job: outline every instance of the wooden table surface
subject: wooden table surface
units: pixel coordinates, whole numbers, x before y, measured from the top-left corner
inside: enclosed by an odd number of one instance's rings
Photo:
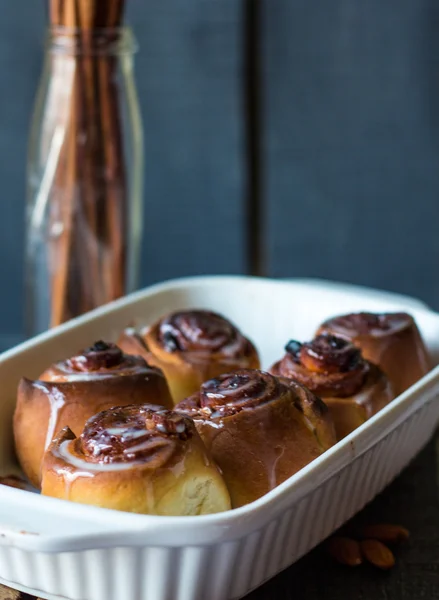
[[[396,550],[397,564],[390,572],[382,572],[372,567],[364,566],[353,568],[339,566],[329,558],[323,546],[317,548],[303,559],[248,596],[246,600],[433,600],[439,600],[439,433],[402,475],[355,519],[369,522],[386,522],[404,525],[412,533],[409,541]],[[31,596],[0,587],[0,600],[35,600]],[[123,598],[119,600],[133,600]]]

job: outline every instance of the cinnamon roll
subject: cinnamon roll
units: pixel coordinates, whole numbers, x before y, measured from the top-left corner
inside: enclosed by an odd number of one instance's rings
[[[360,350],[347,340],[323,333],[310,342],[302,344],[296,341],[290,341],[285,348],[286,354],[282,359],[274,364],[270,371],[274,375],[289,378],[305,386],[324,401],[331,411],[338,439],[343,438],[390,402],[395,397],[388,379],[378,367],[363,358]]]
[[[120,407],[101,412],[90,419],[79,438],[68,428],[63,429],[45,454],[42,471],[42,493],[48,496],[106,508],[143,514],[160,515],[198,515],[224,511],[230,509],[230,498],[225,483],[190,419],[182,415],[156,406],[146,404]]]
[[[376,364],[386,373],[392,384],[396,395],[400,394],[425,375],[431,368],[430,358],[414,318],[406,313],[386,313],[376,314],[364,312],[339,316],[328,320],[319,327],[318,333],[329,333],[347,339],[360,348],[365,358]]]
[[[125,352],[143,355],[148,362],[162,369],[166,376],[175,403],[196,392],[204,381],[224,373],[243,368],[259,368],[260,364],[257,351],[252,343],[231,323],[219,314],[204,310],[192,310],[173,313],[138,333],[132,328],[125,330],[118,343]]]
[[[327,407],[308,390],[292,381],[278,379],[267,373],[256,370],[241,370],[234,373],[225,374],[204,383],[198,393],[178,404],[176,410],[192,418],[203,440],[222,472],[230,493],[233,507],[238,507],[257,499],[284,481],[334,444],[336,440],[333,426]]]
[[[140,404],[147,402],[171,408],[172,402],[166,381],[161,371],[148,365],[143,358],[124,354],[116,345],[98,342],[79,355],[54,364],[41,374],[37,381],[23,378],[19,384],[16,409],[14,416],[14,434],[17,453],[21,466],[33,485],[40,486],[40,470],[43,454],[56,434],[67,425],[76,434],[80,434],[87,420],[99,411],[117,405]]]

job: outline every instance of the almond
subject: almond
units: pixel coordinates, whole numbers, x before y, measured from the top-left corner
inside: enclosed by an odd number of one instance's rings
[[[0,585],[0,600],[20,600],[22,597],[21,593],[17,591],[13,590],[2,585]]]
[[[381,542],[375,539],[367,539],[360,542],[361,551],[366,560],[378,568],[385,570],[392,568],[395,563],[395,559],[391,550]]]
[[[409,537],[409,531],[405,528],[399,525],[388,524],[382,523],[384,524],[372,524],[364,526],[360,531],[361,537],[365,539],[376,539],[382,542],[389,543],[396,543],[406,541]]]
[[[358,566],[363,562],[359,543],[352,539],[345,537],[333,537],[328,542],[327,546],[328,552],[332,558],[343,565],[352,566]]]

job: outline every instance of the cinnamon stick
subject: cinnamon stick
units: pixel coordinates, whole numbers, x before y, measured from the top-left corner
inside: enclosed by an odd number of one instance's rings
[[[51,202],[52,224],[61,224],[62,233],[51,244],[52,292],[51,324],[56,325],[71,317],[122,295],[125,283],[127,186],[124,165],[122,132],[119,111],[118,87],[115,78],[118,62],[117,57],[96,52],[96,29],[102,29],[103,43],[112,43],[112,39],[104,37],[111,36],[122,23],[125,0],[48,0],[51,25],[71,30],[66,35],[76,36],[72,56],[59,56],[57,61],[74,62],[74,74],[70,89],[71,101],[70,113],[64,142],[59,160]],[[65,73],[69,70],[60,68],[55,71],[55,86],[59,86],[60,97],[65,91]]]

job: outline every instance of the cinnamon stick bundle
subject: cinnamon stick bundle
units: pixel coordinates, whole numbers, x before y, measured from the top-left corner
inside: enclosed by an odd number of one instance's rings
[[[125,169],[119,90],[117,81],[118,57],[114,50],[118,42],[119,30],[122,24],[125,0],[49,0],[49,17],[55,46],[59,37],[61,49],[52,51],[52,71],[51,92],[55,100],[69,94],[68,114],[63,123],[64,135],[50,194],[50,228],[54,234],[50,237],[49,252],[51,279],[51,327],[123,295],[126,278],[128,192]]]

